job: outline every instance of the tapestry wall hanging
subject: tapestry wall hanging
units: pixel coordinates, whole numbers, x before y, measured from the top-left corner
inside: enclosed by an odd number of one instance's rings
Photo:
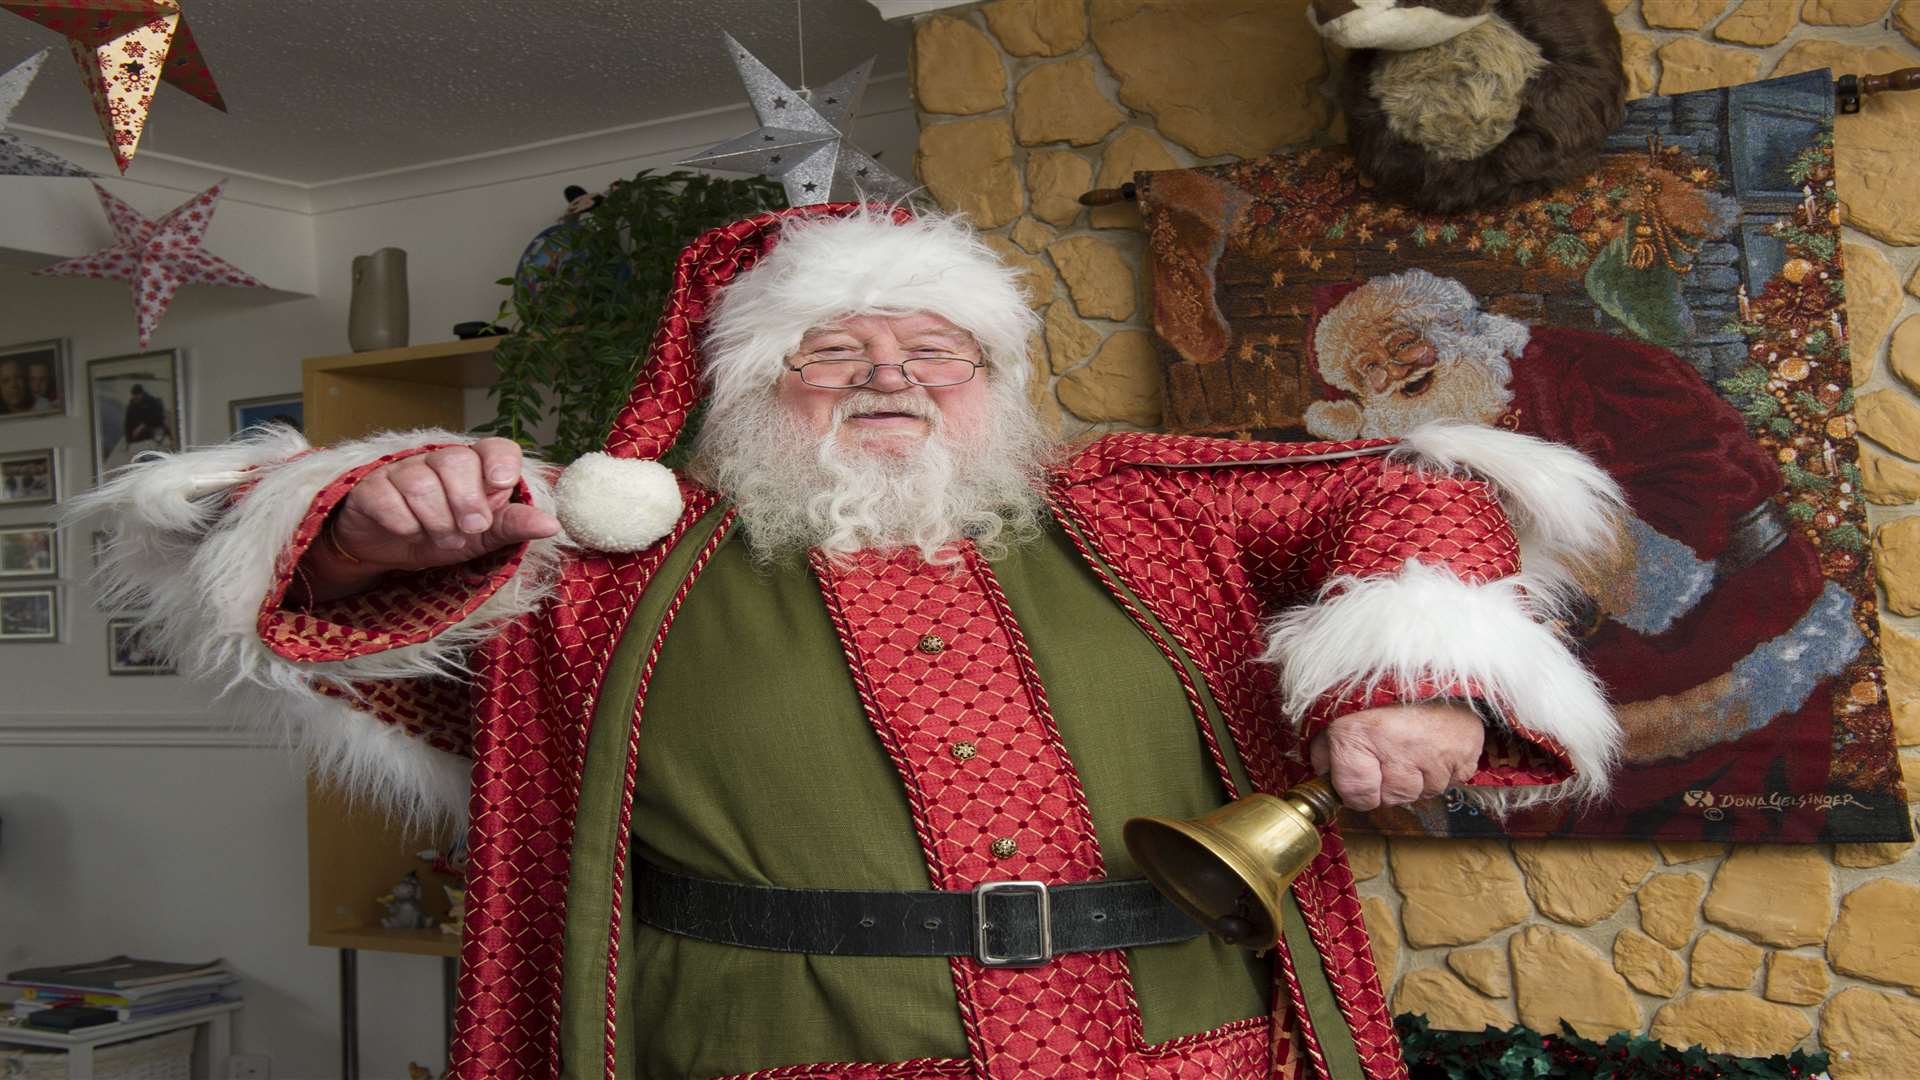
[[[1431,418],[1470,419],[1570,444],[1590,453],[1621,484],[1632,506],[1613,559],[1582,578],[1589,602],[1567,628],[1617,704],[1626,735],[1625,761],[1610,801],[1585,813],[1535,809],[1496,823],[1456,796],[1369,817],[1389,834],[1672,838],[1783,842],[1900,840],[1910,835],[1878,655],[1876,609],[1858,467],[1833,160],[1833,95],[1825,71],[1738,87],[1635,101],[1596,173],[1537,200],[1487,212],[1428,217],[1370,199],[1344,150],[1320,150],[1139,177],[1155,285],[1155,323],[1167,361],[1167,427],[1179,432],[1290,440],[1394,437]]]

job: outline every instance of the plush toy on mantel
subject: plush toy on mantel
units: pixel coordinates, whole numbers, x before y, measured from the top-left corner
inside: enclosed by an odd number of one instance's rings
[[[1626,86],[1620,35],[1603,0],[1312,0],[1308,14],[1321,35],[1351,51],[1341,92],[1351,146],[1361,172],[1381,194],[1433,213],[1452,213],[1540,195],[1591,168],[1604,140],[1623,120]]]

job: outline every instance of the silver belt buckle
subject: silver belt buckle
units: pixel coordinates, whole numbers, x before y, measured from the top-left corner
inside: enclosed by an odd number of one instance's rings
[[[975,956],[979,963],[989,968],[1030,968],[1044,965],[1053,959],[1049,890],[1047,884],[1037,881],[997,881],[978,884],[973,891],[973,909]],[[993,926],[987,914],[987,897],[995,893],[1018,893],[1032,895],[1035,899],[1039,937],[1039,953],[1025,956],[996,956],[989,951],[986,932]]]

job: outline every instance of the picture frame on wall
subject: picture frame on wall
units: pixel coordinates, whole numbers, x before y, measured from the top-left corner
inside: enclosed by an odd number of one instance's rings
[[[133,462],[140,453],[151,451],[177,452],[181,447],[185,420],[184,410],[183,363],[178,351],[173,349],[95,359],[87,362],[87,391],[90,407],[90,438],[95,483],[108,471]]]
[[[137,618],[112,618],[107,622],[108,648],[108,674],[114,676],[139,675],[177,675],[177,667],[149,645]]]
[[[303,394],[297,393],[234,400],[229,402],[230,434],[235,435],[251,427],[267,424],[281,424],[290,427],[297,432],[304,432]]]
[[[39,417],[66,415],[71,394],[68,375],[68,346],[64,338],[0,346],[0,422]]]
[[[60,500],[60,486],[59,453],[56,447],[0,454],[0,508],[55,504]]]
[[[57,642],[59,629],[59,589],[51,585],[42,587],[0,589],[0,643]]]
[[[0,578],[31,577],[57,577],[59,572],[58,537],[55,525],[49,523],[0,527]]]

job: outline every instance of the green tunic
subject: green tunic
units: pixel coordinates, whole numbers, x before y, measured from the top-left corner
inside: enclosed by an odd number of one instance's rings
[[[863,713],[815,578],[802,562],[756,569],[738,534],[723,542],[685,600],[661,650],[644,705],[632,822],[634,854],[674,870],[707,878],[798,887],[925,890],[931,887],[900,780]],[[639,1077],[712,1077],[789,1064],[968,1056],[946,958],[825,957],[729,947],[670,935],[626,918],[623,923],[618,1016],[621,1074]],[[1219,806],[1225,793],[1199,736],[1189,703],[1165,657],[1114,601],[1060,531],[1051,531],[992,565],[1033,655],[1065,746],[1082,780],[1108,877],[1139,877],[1120,839],[1124,820],[1142,814],[1188,818]],[[1127,950],[1146,1040],[1152,1044],[1269,1012],[1272,1000],[1270,962],[1202,937],[1187,943]],[[570,897],[566,1018],[568,1075],[590,1075],[576,1058],[592,1052],[599,1027],[592,1001],[606,966],[581,960],[595,948],[593,910],[605,911],[607,891],[577,871],[605,831],[585,808],[618,740],[595,733]],[[595,722],[618,719],[619,672],[634,673],[659,621],[661,583],[683,577],[687,542],[635,612]]]

